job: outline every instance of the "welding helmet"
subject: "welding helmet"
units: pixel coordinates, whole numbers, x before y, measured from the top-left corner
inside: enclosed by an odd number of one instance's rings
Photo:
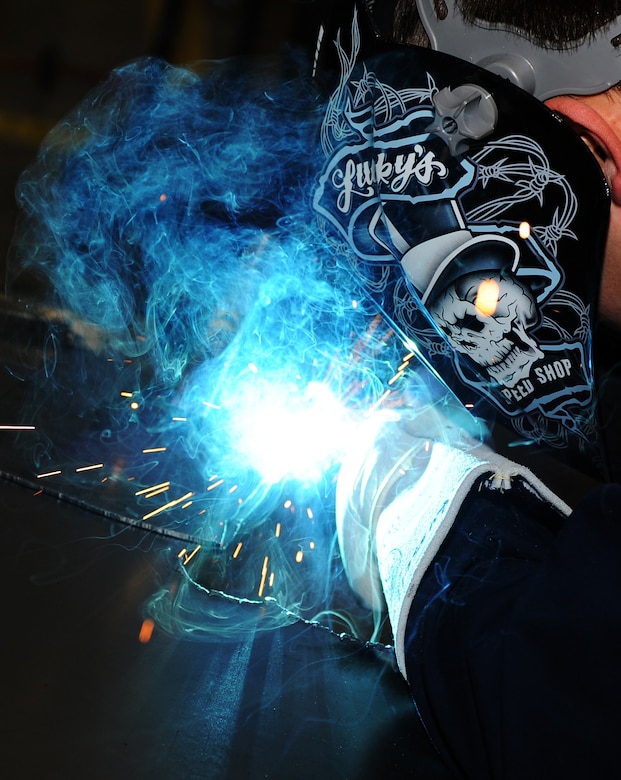
[[[596,36],[570,55],[546,52],[510,31],[468,27],[450,1],[444,22],[436,16],[433,0],[418,0],[418,8],[434,48],[393,45],[383,31],[384,17],[377,12],[395,4],[360,3],[350,25],[336,35],[324,34],[324,44],[336,47],[339,67],[321,131],[325,161],[314,195],[314,206],[337,255],[349,268],[411,351],[475,414],[492,421],[518,461],[524,452],[550,452],[576,469],[597,479],[610,479],[603,429],[598,413],[598,387],[593,343],[599,287],[609,216],[609,190],[598,163],[577,134],[538,99],[566,92],[598,92],[620,79],[616,72],[616,49],[609,36]],[[593,67],[604,49],[609,55],[596,73]]]

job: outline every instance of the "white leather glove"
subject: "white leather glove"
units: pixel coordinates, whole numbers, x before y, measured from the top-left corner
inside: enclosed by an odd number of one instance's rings
[[[341,554],[350,585],[364,603],[376,612],[388,608],[399,667],[405,677],[404,637],[407,618],[417,587],[452,525],[464,499],[479,477],[488,475],[487,487],[507,491],[518,474],[535,493],[567,516],[571,509],[527,469],[499,455],[469,434],[464,424],[472,431],[474,420],[461,406],[428,407],[378,412],[365,422],[344,461],[337,484],[336,522]]]

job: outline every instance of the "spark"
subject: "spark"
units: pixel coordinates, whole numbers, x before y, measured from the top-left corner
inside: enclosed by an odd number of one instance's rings
[[[149,454],[167,451],[167,447],[154,447],[152,448],[147,448],[142,450],[143,455],[144,454]]]
[[[295,559],[296,563],[301,563],[304,557],[304,554],[302,550],[298,550],[295,556]]]
[[[37,478],[40,479],[52,476],[60,475],[63,472],[60,470],[55,470],[57,471],[53,471],[37,475]]]
[[[269,556],[265,556],[262,568],[261,579],[258,591],[258,596],[262,597],[264,589],[268,571],[268,566]]]
[[[243,545],[243,542],[239,542],[236,547],[233,553],[232,557],[235,559],[238,557]]]
[[[153,491],[158,491],[163,488],[163,489],[167,489],[171,485],[170,480],[150,487],[145,488],[135,492],[136,496],[144,495]]]
[[[179,498],[171,501],[147,514],[143,516],[143,522],[167,510],[184,502],[196,494],[190,491]]]
[[[132,398],[133,396],[133,392],[127,391],[121,391],[120,394],[121,397],[128,398]]]
[[[185,559],[184,557],[183,565],[186,566],[198,552],[201,548],[203,546],[199,544],[195,548],[189,555],[185,555],[187,551],[184,551]]]
[[[531,232],[531,225],[526,221],[522,221],[519,226],[519,234],[520,238],[525,239],[529,239]]]
[[[411,359],[415,356],[415,352],[411,351],[403,357],[402,362],[394,376],[386,382],[390,386],[397,382],[400,378],[404,376],[406,369],[409,367]],[[379,401],[383,400],[383,396],[381,400]]]
[[[170,486],[168,485],[149,492],[145,494],[145,498],[149,499],[154,497],[162,493],[167,492]]]
[[[174,416],[176,417],[172,417],[172,421],[175,422],[187,422],[187,417]]]
[[[225,480],[221,477],[220,479],[213,483],[208,486],[207,489],[208,492],[218,487],[223,484]]]
[[[314,517],[312,509],[309,506],[306,511],[307,515],[309,519],[313,519]]]
[[[140,643],[145,644],[151,640],[155,626],[154,619],[148,618],[143,621],[138,637]]]
[[[277,521],[275,531],[275,535],[277,538],[280,537],[281,533],[281,523]]]
[[[387,389],[377,401],[373,404],[372,409],[372,410],[375,409],[379,408],[392,392],[392,390],[391,389]]]
[[[409,365],[411,360],[414,356],[414,352],[410,351],[408,354],[403,357],[402,361],[403,361],[401,365],[399,366],[398,371],[401,371],[406,369]]]
[[[79,467],[75,469],[75,472],[78,473],[99,469],[104,467],[104,463],[97,463],[99,464],[95,464]]]
[[[0,430],[11,431],[16,431],[35,430],[35,425],[0,425]]]
[[[130,408],[133,410],[136,410],[140,408],[140,404],[138,402],[134,401],[130,404]]]

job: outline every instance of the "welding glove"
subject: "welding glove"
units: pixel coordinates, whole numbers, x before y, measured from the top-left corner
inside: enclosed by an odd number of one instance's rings
[[[337,485],[336,511],[337,531],[343,564],[351,587],[365,605],[377,612],[387,609],[393,632],[398,665],[405,677],[404,641],[407,619],[418,585],[447,535],[466,496],[483,477],[488,489],[508,491],[514,478],[520,476],[526,486],[566,516],[571,510],[527,469],[499,455],[475,437],[464,409],[429,406],[423,408],[379,411],[365,422],[343,463]]]

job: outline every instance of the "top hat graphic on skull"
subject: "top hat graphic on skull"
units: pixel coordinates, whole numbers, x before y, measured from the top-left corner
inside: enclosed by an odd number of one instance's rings
[[[530,332],[539,323],[538,294],[523,268],[520,276],[520,248],[511,237],[489,232],[474,234],[466,228],[454,200],[434,204],[434,212],[444,211],[442,218],[435,221],[445,232],[405,249],[400,263],[405,276],[438,327],[458,353],[467,357],[485,371],[492,383],[511,388],[529,375],[532,367],[544,354]],[[403,246],[403,238],[392,221],[388,220],[388,229],[394,244]],[[446,231],[452,216],[454,229]]]

